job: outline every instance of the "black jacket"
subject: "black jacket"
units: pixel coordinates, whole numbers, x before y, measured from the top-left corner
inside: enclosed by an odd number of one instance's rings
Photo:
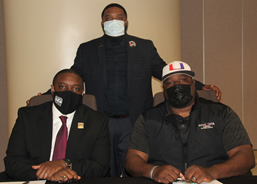
[[[132,36],[126,34],[127,52],[127,97],[129,114],[132,126],[141,113],[152,107],[153,103],[152,84],[151,86],[152,76],[160,80],[162,76],[162,69],[166,64],[159,55],[152,41]],[[86,87],[86,93],[94,95],[96,98],[98,111],[106,113],[107,103],[107,79],[106,72],[105,49],[104,44],[105,36],[80,44],[78,49],[74,64],[71,68],[77,71],[82,77]],[[201,89],[203,85],[200,82],[196,81],[196,85],[197,89]],[[131,47],[129,43],[130,41],[134,41],[136,45]]]
[[[17,119],[10,138],[7,151],[6,150],[7,155],[4,160],[5,164],[6,172],[13,180],[33,180],[37,179],[36,172],[31,166],[40,164],[49,160],[52,140],[52,102],[48,102],[41,105],[29,107],[24,107],[19,109]],[[84,105],[81,105],[75,112],[69,134],[69,137],[67,142],[66,157],[72,161],[72,169],[77,172],[77,174],[83,178],[86,177],[104,177],[109,169],[110,144],[109,139],[108,120],[107,116],[99,112],[95,111]],[[78,128],[78,123],[84,123],[84,128]]]
[[[161,79],[162,72],[162,68],[166,65],[164,61],[159,56],[152,42],[153,41],[141,39],[130,35],[126,35],[127,51],[127,98],[129,109],[129,113],[132,124],[133,124],[140,114],[146,110],[152,107],[153,101],[152,89],[151,82],[152,76]],[[81,44],[78,49],[74,64],[71,68],[76,70],[82,77],[85,83],[86,89],[86,93],[94,95],[96,98],[98,111],[106,113],[107,103],[107,79],[106,72],[105,49],[104,44],[105,36]],[[130,47],[129,42],[133,40],[136,44],[136,46]]]

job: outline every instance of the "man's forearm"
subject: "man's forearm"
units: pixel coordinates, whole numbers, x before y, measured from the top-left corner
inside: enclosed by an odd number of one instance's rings
[[[32,169],[33,162],[27,159],[22,157],[8,156],[4,158],[5,166],[5,170],[8,175],[13,179],[18,180],[36,180],[37,178],[36,174],[36,170]]]
[[[226,162],[212,166],[213,167],[208,168],[209,172],[215,179],[224,178],[240,175],[242,175],[249,171],[249,170],[255,166],[255,162],[254,157],[251,146],[250,145],[246,145],[245,144],[244,149],[242,149],[233,154]]]
[[[127,153],[125,164],[125,168],[132,176],[137,177],[143,177],[150,178],[157,182],[162,183],[171,183],[175,181],[178,177],[184,177],[178,169],[170,165],[157,166],[150,164],[149,164],[145,161],[148,160],[148,155],[146,159],[146,157],[135,154],[130,154],[129,157]]]
[[[147,164],[145,160],[143,160],[140,156],[136,155],[132,155],[128,157],[126,157],[125,163],[125,167],[126,171],[130,173],[132,176],[137,177],[145,177],[149,178],[150,176],[150,172],[154,166],[155,165]]]

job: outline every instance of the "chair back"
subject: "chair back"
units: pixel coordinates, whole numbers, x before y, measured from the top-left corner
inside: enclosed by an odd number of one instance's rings
[[[51,94],[48,94],[39,96],[34,96],[28,101],[30,101],[29,106],[33,106],[42,104],[49,101],[53,101],[52,95]],[[88,94],[84,94],[83,97],[83,102],[81,102],[94,110],[97,110],[97,105],[96,100],[94,95]]]
[[[219,101],[216,96],[216,92],[214,91],[200,90],[196,90],[199,96],[200,97],[204,98],[208,100],[212,100],[214,102],[219,102]],[[164,92],[159,92],[155,94],[154,97],[153,102],[153,106],[155,106],[159,104],[165,100],[163,93]]]

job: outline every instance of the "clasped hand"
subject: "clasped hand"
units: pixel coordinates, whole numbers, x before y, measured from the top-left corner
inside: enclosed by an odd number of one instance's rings
[[[212,177],[208,168],[204,168],[200,166],[194,165],[187,168],[184,175],[182,174],[180,170],[170,165],[165,165],[156,168],[153,173],[153,178],[156,182],[163,183],[167,184],[176,181],[179,177],[183,180],[190,180],[196,183],[209,182],[211,182],[214,178]]]
[[[186,169],[186,170],[184,175],[186,179],[190,180],[197,183],[207,182],[211,182],[212,180],[217,179],[212,176],[209,168],[205,168],[200,166],[194,165],[193,165]]]
[[[41,164],[32,166],[33,169],[37,170],[36,175],[38,179],[44,179],[53,181],[64,182],[71,180],[79,180],[81,177],[77,175],[78,174],[74,171],[66,167],[65,162],[64,164],[63,160],[57,160],[55,161],[48,161]]]
[[[180,177],[184,179],[184,176],[182,175],[180,170],[170,165],[166,165],[162,166],[156,167],[154,171],[153,172],[153,178],[156,182],[168,184],[169,183],[171,183],[177,180],[178,177]]]

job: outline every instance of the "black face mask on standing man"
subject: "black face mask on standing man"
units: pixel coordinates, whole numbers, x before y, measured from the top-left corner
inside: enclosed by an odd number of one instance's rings
[[[191,85],[185,84],[178,84],[166,89],[166,90],[168,98],[169,103],[174,107],[177,108],[182,108],[184,107],[192,100],[193,96],[191,94]]]
[[[53,98],[55,107],[63,114],[66,114],[64,115],[71,113],[76,110],[80,105],[81,107],[82,101],[82,95],[80,94],[75,93],[71,91],[58,91],[60,92],[55,91],[54,94]]]

